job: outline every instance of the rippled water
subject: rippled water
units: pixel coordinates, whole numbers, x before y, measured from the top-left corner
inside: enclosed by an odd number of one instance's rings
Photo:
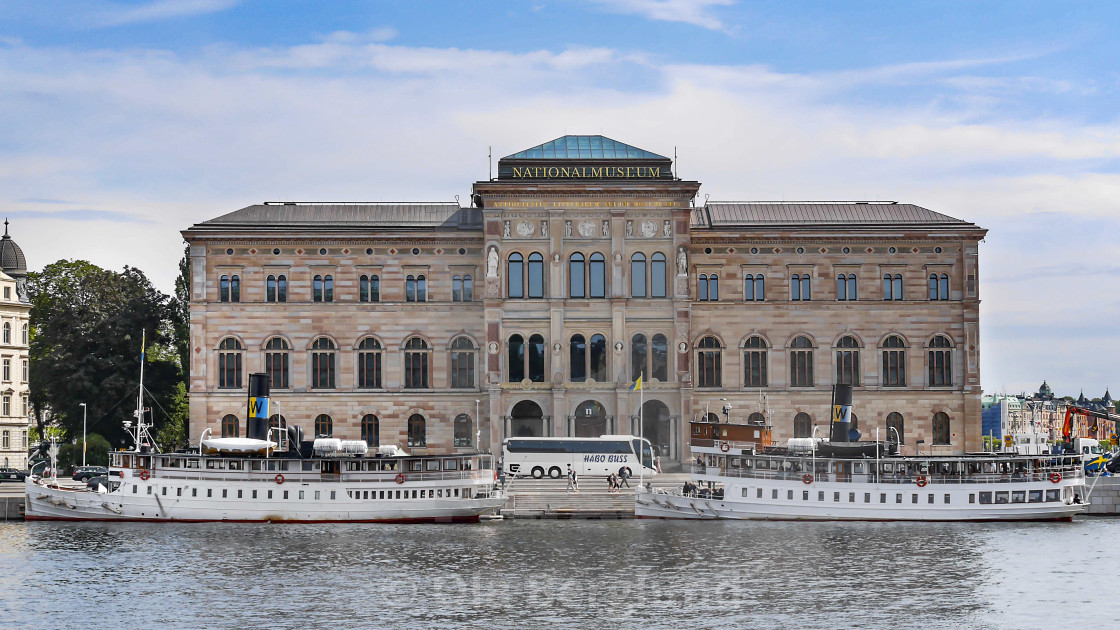
[[[1066,628],[1077,622],[1101,628],[1116,624],[1119,519],[1080,518],[1072,524],[1022,524],[786,523],[621,521],[520,521],[459,525],[316,525],[0,523],[0,625],[7,627],[175,626],[270,627],[478,627],[653,627],[894,628]]]

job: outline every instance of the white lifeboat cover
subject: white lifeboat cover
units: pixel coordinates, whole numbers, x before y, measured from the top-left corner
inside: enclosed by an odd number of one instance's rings
[[[259,453],[276,448],[277,444],[271,441],[238,437],[228,438],[209,438],[202,440],[201,445],[204,452],[211,452],[237,454],[248,454]]]

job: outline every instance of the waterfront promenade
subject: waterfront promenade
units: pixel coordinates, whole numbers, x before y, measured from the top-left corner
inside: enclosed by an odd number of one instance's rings
[[[634,518],[634,491],[640,482],[636,477],[630,480],[630,488],[623,488],[618,492],[609,492],[605,478],[599,477],[582,477],[579,482],[580,489],[578,493],[568,492],[566,480],[519,478],[506,482],[509,498],[500,513],[506,518],[559,519],[583,518],[589,519]],[[686,473],[668,473],[645,479],[645,482],[661,488],[679,488],[690,476]]]

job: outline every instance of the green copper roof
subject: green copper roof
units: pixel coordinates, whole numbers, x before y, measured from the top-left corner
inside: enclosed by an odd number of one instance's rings
[[[587,136],[581,135],[567,135],[508,156],[502,159],[596,159],[669,159],[662,156],[611,139],[600,135]]]

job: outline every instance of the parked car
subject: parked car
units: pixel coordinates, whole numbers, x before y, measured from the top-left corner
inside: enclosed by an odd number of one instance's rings
[[[7,481],[23,481],[27,475],[26,471],[19,470],[12,468],[0,468],[0,482]]]
[[[73,473],[72,479],[76,481],[87,481],[89,478],[97,476],[107,476],[108,472],[107,467],[97,466],[78,466]]]

